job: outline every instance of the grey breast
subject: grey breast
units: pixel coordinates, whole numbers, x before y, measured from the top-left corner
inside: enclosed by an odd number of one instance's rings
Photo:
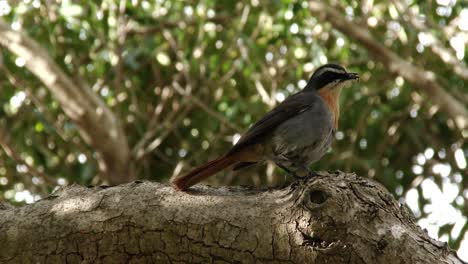
[[[303,164],[308,165],[320,159],[327,151],[331,144],[333,136],[333,117],[326,104],[321,97],[317,96],[312,98],[313,102],[310,108],[279,125],[273,132],[272,140],[273,154],[275,157],[280,155],[284,158],[290,159]]]

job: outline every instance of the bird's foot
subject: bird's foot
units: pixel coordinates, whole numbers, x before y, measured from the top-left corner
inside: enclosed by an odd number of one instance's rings
[[[309,171],[308,175],[307,176],[308,178],[312,178],[320,175],[315,171]]]
[[[328,173],[336,174],[337,175],[343,173],[343,171],[338,170],[334,170],[330,172],[329,170]]]
[[[294,179],[299,180],[303,179],[308,176],[306,175],[305,177],[297,174],[298,173],[290,173],[290,174]]]
[[[290,173],[293,177],[295,179],[309,179],[315,177],[319,175],[317,172],[309,170],[304,171],[291,173]]]

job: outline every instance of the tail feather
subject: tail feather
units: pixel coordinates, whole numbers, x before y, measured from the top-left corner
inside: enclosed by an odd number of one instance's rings
[[[257,162],[240,162],[236,164],[232,169],[234,171],[235,171],[246,168],[247,167],[249,167],[253,165],[257,164]]]
[[[175,187],[177,189],[181,191],[185,190],[190,187],[224,169],[237,162],[238,162],[237,158],[233,155],[227,155],[229,156],[224,156],[209,162],[201,166],[196,168],[185,175],[175,179],[172,183]]]

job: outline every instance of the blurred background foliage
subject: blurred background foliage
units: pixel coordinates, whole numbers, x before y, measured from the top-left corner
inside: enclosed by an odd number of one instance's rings
[[[116,1],[26,0],[22,1],[0,0],[0,15],[14,30],[24,32],[47,50],[50,57],[76,82],[87,82],[119,119],[127,136],[138,178],[164,182],[225,152],[251,124],[284,98],[300,90],[316,67],[328,62],[336,62],[361,75],[361,81],[343,92],[340,125],[332,151],[313,167],[317,170],[342,170],[373,178],[385,185],[402,203],[406,203],[431,236],[448,242],[453,249],[466,248],[458,251],[466,261],[468,257],[468,224],[467,131],[459,128],[423,91],[417,89],[403,78],[392,74],[360,44],[311,14],[308,1],[279,0],[223,1],[208,0],[194,1]],[[30,203],[47,195],[57,186],[73,183],[87,185],[104,183],[95,160],[96,153],[81,138],[77,127],[65,114],[48,89],[25,67],[25,60],[2,48],[0,60],[0,198],[17,204]],[[412,1],[408,0],[372,1],[341,0],[328,3],[362,28],[367,28],[379,42],[419,68],[434,72],[443,88],[466,106],[468,101],[467,71],[468,9],[465,1],[447,0]],[[237,172],[221,173],[206,182],[214,184],[278,185],[291,180],[280,170],[269,164]]]

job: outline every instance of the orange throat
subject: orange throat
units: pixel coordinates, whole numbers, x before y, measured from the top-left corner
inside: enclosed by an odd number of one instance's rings
[[[341,92],[341,88],[337,88],[329,89],[325,88],[325,89],[318,90],[321,97],[322,97],[333,114],[334,123],[334,127],[336,131],[338,128],[338,124],[340,112],[339,105],[339,97]]]

